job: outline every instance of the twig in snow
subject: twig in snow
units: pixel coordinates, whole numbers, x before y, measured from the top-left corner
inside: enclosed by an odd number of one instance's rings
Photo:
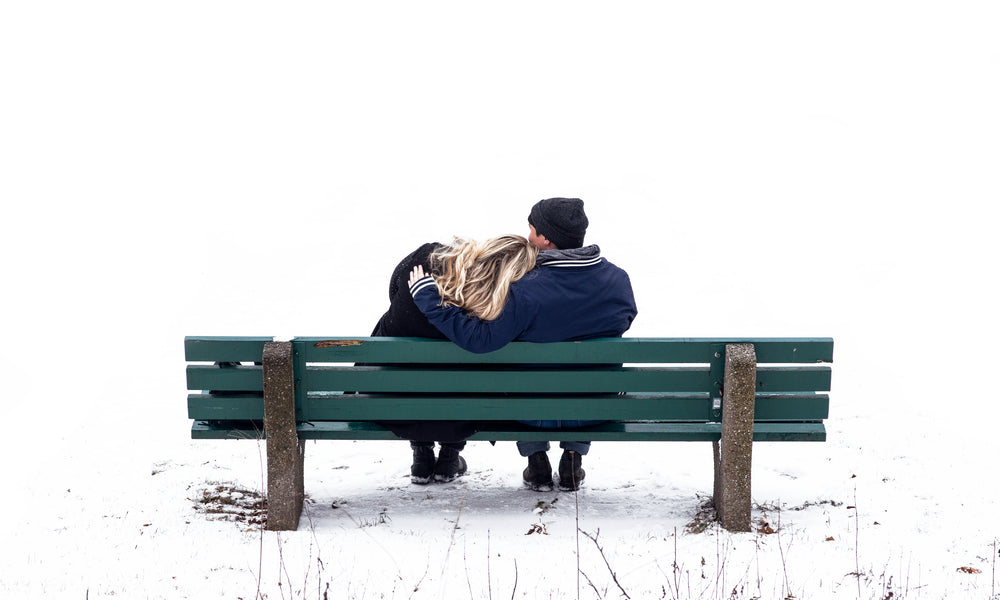
[[[621,592],[625,597],[630,599],[630,597],[619,582],[616,574],[611,567],[607,559],[603,549],[599,544],[597,538],[599,535],[599,528],[594,536],[588,533],[589,532],[582,531],[583,534],[594,542],[611,575],[613,580]]]
[[[280,535],[280,532],[275,532],[278,549],[279,561],[279,568],[278,585],[281,596],[284,600],[284,590],[281,581],[281,574],[284,573],[290,594],[290,598],[294,596],[292,584],[287,570],[287,566],[284,561],[283,556],[283,546]]]
[[[576,576],[577,600],[580,600],[581,589],[580,574],[581,576],[580,557],[580,533],[579,512],[578,489],[574,490],[575,510],[576,536],[576,560],[577,572]]]
[[[781,514],[779,511],[778,516],[778,525],[776,533],[778,541],[779,553],[781,557],[784,581],[784,586],[788,595],[792,595],[792,591],[789,584],[788,579],[787,563],[781,541],[781,533],[782,529],[780,520],[781,518]]]
[[[471,579],[469,573],[467,557],[467,538],[463,543],[463,561],[465,568],[467,583],[468,588],[471,600],[475,600],[471,584]]]
[[[996,561],[998,554],[997,547],[997,543],[996,538],[993,542],[992,565],[992,577],[991,598],[995,598],[997,594],[996,593]]]
[[[760,571],[760,535],[758,534],[755,538],[755,563],[757,575],[757,595],[760,596],[762,587],[762,577]]]
[[[854,508],[856,524],[856,539],[855,548],[856,570],[855,572],[857,581],[857,588],[858,596],[860,599],[861,591],[861,587],[860,583],[861,577],[859,554],[859,513],[857,504],[856,485],[855,483],[854,490]]]
[[[342,506],[337,506],[338,512],[343,514],[359,529],[368,536],[371,541],[380,548],[393,563],[396,566],[397,572],[396,578],[400,581],[405,581],[400,567],[393,554],[388,551],[385,547],[378,539],[371,535],[359,520],[355,518]]]
[[[515,575],[511,599],[513,600],[515,596],[518,580],[518,575],[517,562],[515,557],[514,561]]]
[[[599,600],[603,600],[603,597],[597,587],[585,573],[583,573],[583,577],[586,579],[589,586],[593,589]]]
[[[447,567],[448,561],[452,547],[453,547],[456,532],[459,526],[462,510],[467,496],[468,488],[466,488],[463,494],[453,528],[450,540],[442,566],[442,577]]]
[[[674,560],[672,564],[673,583],[674,585],[672,592],[675,600],[679,599],[679,581],[678,576],[680,569],[678,562],[678,551],[677,544],[678,534],[676,526],[674,529]]]
[[[414,587],[411,593],[410,598],[412,599],[414,594],[419,590],[420,586],[426,577],[429,571],[430,563],[430,558],[428,555],[428,561],[424,573],[420,579]]]
[[[725,565],[720,550],[721,536],[716,536],[716,575],[714,584],[715,586],[715,593],[718,594],[720,584],[720,580],[723,588],[725,587]]]
[[[266,513],[265,518],[261,524],[259,554],[259,559],[257,581],[257,587],[255,596],[255,600],[262,600],[261,589],[263,556],[264,538],[264,533],[266,526]],[[260,464],[261,484],[262,493],[266,495],[264,460],[263,452],[261,448],[261,444],[263,437],[263,432],[256,430],[257,438],[256,438]]]
[[[313,542],[315,542],[316,550],[317,576],[317,600],[324,596],[322,585],[323,571],[325,570],[325,566],[322,560],[320,551],[321,545],[316,534],[315,523],[312,517],[309,507],[309,503],[304,503],[304,512],[309,523],[309,527],[312,537],[310,544],[310,559],[308,564],[311,565],[311,561]],[[309,572],[309,568],[307,567],[305,579],[308,580]],[[305,589],[303,589],[302,597],[305,597]],[[330,587],[328,582],[327,587]]]

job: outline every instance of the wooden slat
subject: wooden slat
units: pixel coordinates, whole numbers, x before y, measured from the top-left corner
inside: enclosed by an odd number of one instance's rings
[[[797,423],[793,422],[777,422],[773,423],[755,423],[754,428],[753,441],[774,442],[804,441],[823,442],[827,439],[825,425],[820,422]]]
[[[712,420],[716,418],[713,412],[711,399],[706,395],[633,394],[625,396],[450,396],[409,396],[350,394],[310,395],[303,410],[303,420],[315,421],[382,420],[550,420],[564,419],[585,420],[633,420],[656,419],[685,420]]]
[[[830,391],[832,375],[831,369],[827,366],[817,365],[813,366],[795,366],[781,367],[759,366],[757,370],[757,392],[801,392],[810,391],[823,392]]]
[[[212,365],[187,365],[187,390],[208,390],[262,392],[263,388],[262,366],[248,365],[236,367],[223,367]]]
[[[188,418],[196,420],[262,420],[264,416],[264,403],[263,396],[259,394],[188,394]]]
[[[227,439],[242,440],[261,440],[265,438],[262,422],[238,421],[193,421],[191,439],[204,440],[212,439],[217,440]]]
[[[671,423],[637,422],[633,423],[614,423],[579,429],[537,429],[515,423],[505,423],[473,435],[468,439],[486,441],[574,441],[584,439],[591,441],[715,441],[721,438],[721,425],[713,423]],[[301,423],[298,428],[299,439],[330,440],[400,440],[394,434],[378,425],[368,422]],[[826,431],[822,423],[763,423],[755,426],[753,441],[826,441]],[[214,422],[196,421],[192,428],[192,439],[260,439],[263,435],[258,424],[243,422]]]
[[[615,367],[597,371],[549,370],[543,369],[511,370],[439,369],[379,367],[345,367],[309,366],[303,381],[306,391],[354,391],[416,393],[480,393],[497,392],[520,393],[577,393],[640,392],[644,391],[717,393],[709,367]],[[826,365],[805,366],[759,367],[757,373],[758,391],[780,392],[830,391],[831,371]],[[233,379],[227,379],[223,385],[243,385]],[[245,389],[227,387],[211,389]]]
[[[421,370],[386,367],[326,367],[310,366],[302,382],[308,391],[345,391],[362,390],[376,392],[486,393],[490,392],[525,393],[598,393],[628,391],[708,392],[712,386],[708,367],[612,367],[605,370],[546,370],[540,369],[492,370],[484,371],[472,369]]]
[[[833,342],[832,338],[621,338],[540,344],[515,342],[497,351],[483,355],[466,352],[449,342],[416,338],[348,338],[342,337],[324,338],[295,338],[296,346],[309,362],[461,362],[599,363],[603,362],[652,363],[689,363],[710,362],[716,352],[729,343],[754,343],[759,363],[799,363],[832,362]],[[187,336],[185,340],[185,357],[187,361],[213,362],[217,361],[260,362],[264,343],[274,338],[259,336]]]
[[[261,361],[264,343],[274,340],[273,337],[232,337],[210,336],[187,336],[185,340],[185,360],[192,362],[214,362],[218,361],[239,362],[257,362]]]
[[[483,354],[475,354],[465,351],[448,341],[435,341],[416,338],[324,337],[303,337],[293,339],[296,350],[307,362],[372,363],[416,362],[449,363],[709,363],[730,343],[754,343],[759,363],[808,363],[832,361],[833,343],[832,338],[612,338],[579,342],[563,342],[539,344],[524,342],[514,342],[494,352]]]
[[[754,343],[756,357],[758,364],[777,363],[833,363],[833,353],[834,343],[832,338],[763,338],[758,340],[753,338],[747,340],[726,343]]]
[[[755,406],[754,415],[755,421],[819,421],[829,417],[829,396],[825,394],[757,394],[755,398]]]
[[[706,395],[631,394],[627,396],[592,397],[426,396],[405,396],[354,394],[340,395],[312,394],[303,408],[303,420],[510,420],[565,419],[568,413],[575,419],[592,420],[717,420],[718,416],[712,408],[711,401]],[[264,415],[263,400],[260,395],[189,394],[189,418],[197,420],[262,420]],[[755,419],[768,421],[791,420],[819,420],[827,418],[829,413],[829,397],[821,394],[810,395],[762,394],[756,398]]]
[[[582,439],[599,442],[612,441],[680,441],[693,442],[718,441],[721,437],[721,423],[628,422],[624,423],[613,423],[578,429],[539,429],[513,424],[506,428],[500,426],[474,434],[468,439],[491,441],[577,441]],[[822,423],[765,423],[755,426],[753,440],[761,442],[792,441],[826,441],[826,432]]]

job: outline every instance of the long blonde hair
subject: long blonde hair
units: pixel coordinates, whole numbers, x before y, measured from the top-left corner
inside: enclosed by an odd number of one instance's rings
[[[516,235],[504,235],[481,242],[456,238],[451,245],[440,248],[430,255],[430,266],[444,303],[452,304],[483,320],[494,320],[500,315],[508,298],[510,285],[520,279],[534,267],[538,250],[523,237]]]

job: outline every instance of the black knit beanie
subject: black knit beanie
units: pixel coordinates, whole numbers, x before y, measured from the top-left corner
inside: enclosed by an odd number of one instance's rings
[[[577,198],[549,198],[537,202],[532,208],[528,218],[529,224],[533,226],[536,232],[546,238],[560,249],[573,249],[582,247],[589,221],[584,211],[584,204],[582,200]]]

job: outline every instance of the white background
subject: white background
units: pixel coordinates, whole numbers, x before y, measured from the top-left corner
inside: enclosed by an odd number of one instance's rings
[[[257,449],[188,441],[182,344],[184,335],[365,335],[386,307],[387,279],[397,261],[423,241],[527,232],[526,217],[533,202],[548,196],[581,196],[591,221],[587,240],[631,274],[639,308],[633,336],[833,336],[837,344],[829,443],[755,451],[755,498],[759,503],[841,501],[879,517],[825,521],[821,508],[783,513],[786,539],[800,540],[792,554],[819,572],[774,567],[751,579],[765,598],[788,588],[799,597],[899,595],[989,598],[998,527],[994,479],[996,392],[996,203],[1000,189],[1000,11],[992,2],[765,2],[751,3],[466,3],[9,2],[0,9],[0,163],[4,433],[0,441],[4,518],[0,594],[4,597],[253,597],[260,568],[235,554],[264,555],[268,598],[291,593],[274,585],[278,541],[212,522],[195,513],[187,496],[214,479],[260,487]],[[341,582],[337,597],[408,597],[425,564],[406,570],[407,544],[457,549],[432,561],[418,592],[439,598],[461,548],[437,520],[401,516],[408,455],[399,445],[348,446],[356,454],[332,480],[322,455],[343,456],[333,443],[309,446],[307,485],[319,506],[372,492],[396,517],[391,526],[357,528],[329,513],[311,534],[284,537],[288,562],[378,530],[380,551],[355,551],[349,572],[328,567],[318,578]],[[707,451],[676,444],[599,449],[588,460],[591,488],[579,497],[624,572],[631,564],[634,597],[660,597],[665,574],[640,574],[642,564],[671,569],[663,548],[647,551],[630,532],[638,517],[650,538],[667,538],[691,519],[711,484]],[[504,446],[469,449],[472,476],[455,489],[484,496],[463,515],[479,560],[486,538],[522,556],[518,594],[575,598],[574,523],[567,511],[548,537],[516,539],[536,500],[517,488],[521,458]],[[511,594],[511,573],[479,580],[455,566],[456,586]],[[756,539],[715,532],[702,550],[713,560],[721,538],[735,565]],[[844,574],[864,562],[873,574],[861,592]],[[532,576],[524,567],[562,556],[564,569]],[[315,598],[319,589],[297,564],[290,582]],[[430,493],[455,519],[455,499],[439,487]],[[640,509],[629,504],[645,485],[651,500]],[[399,580],[379,574],[388,555]],[[608,575],[595,561],[590,576]]]

